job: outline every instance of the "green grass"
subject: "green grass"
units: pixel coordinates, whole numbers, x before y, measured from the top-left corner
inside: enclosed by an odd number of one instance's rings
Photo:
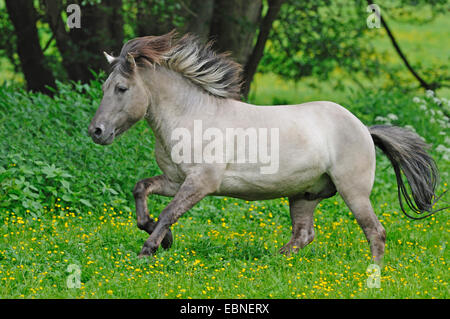
[[[96,146],[87,135],[87,126],[101,98],[100,82],[90,85],[60,85],[59,93],[52,98],[5,87],[0,88],[0,298],[326,298],[448,298],[449,267],[448,262],[449,219],[447,211],[422,221],[409,221],[399,210],[394,173],[386,158],[379,154],[372,200],[376,213],[387,231],[387,248],[381,275],[381,288],[368,288],[366,268],[371,264],[369,248],[359,226],[339,196],[323,201],[315,214],[316,240],[299,253],[288,258],[277,253],[278,249],[290,239],[290,221],[286,199],[253,202],[217,197],[206,198],[183,216],[173,228],[175,243],[169,251],[159,250],[154,259],[138,259],[137,255],[147,236],[135,226],[134,205],[131,191],[137,180],[160,173],[153,156],[153,135],[145,122],[139,123],[109,147]],[[439,112],[440,107],[429,98],[419,95],[419,103],[412,102],[413,96],[394,90],[378,92],[341,96],[342,101],[367,124],[390,122],[397,125],[411,125],[433,145],[432,153],[442,173],[441,193],[447,186],[449,165],[448,123]],[[69,265],[76,265],[81,271],[81,288],[67,288]],[[170,199],[152,195],[149,199],[149,210],[155,218]]]
[[[403,22],[397,22],[387,17],[390,21],[390,26],[403,51],[404,51],[412,65],[421,65],[427,67],[444,63],[450,59],[449,51],[445,49],[445,39],[450,38],[450,22],[447,15],[439,15],[436,19],[429,23],[423,24],[414,24]],[[393,63],[402,63],[398,55],[394,54],[394,50],[390,41],[383,28],[379,29],[371,29],[375,32],[379,32],[382,36],[376,43],[377,48],[381,51],[392,52],[390,56]]]

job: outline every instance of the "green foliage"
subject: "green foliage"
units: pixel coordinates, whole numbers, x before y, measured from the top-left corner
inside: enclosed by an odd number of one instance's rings
[[[13,26],[9,19],[4,3],[0,2],[0,34],[3,34],[0,38],[0,57],[7,57],[9,61],[12,65],[15,72],[20,72],[20,67],[19,60],[16,54],[17,50],[16,45],[16,37]]]
[[[398,21],[417,24],[421,24],[428,23],[434,20],[438,15],[447,13],[450,8],[450,4],[448,0],[393,0],[383,2],[382,11],[388,13],[390,18],[392,18]]]
[[[339,66],[348,72],[362,71],[373,75],[379,61],[366,58],[373,54],[373,50],[362,38],[367,28],[364,16],[366,5],[361,1],[352,2],[344,1],[331,1],[327,0],[311,1],[290,0],[282,8],[271,32],[270,41],[266,47],[265,54],[261,62],[260,71],[265,72],[274,72],[288,79],[298,80],[303,77],[312,75],[322,80],[328,78],[329,74]]]
[[[125,203],[124,193],[118,183],[105,184],[100,177],[96,183],[79,174],[86,168],[101,172],[100,167],[106,162],[101,158],[110,152],[95,152],[96,148],[87,135],[87,125],[101,97],[100,82],[95,81],[90,85],[58,83],[58,94],[52,99],[45,95],[33,95],[25,93],[15,93],[4,88],[0,94],[0,120],[2,124],[0,148],[4,151],[0,154],[1,184],[0,197],[2,201],[1,206],[12,209],[21,208],[31,209],[40,215],[59,198],[72,207],[79,208],[86,206],[92,207],[100,195],[116,203]],[[45,153],[40,147],[51,140],[51,147],[46,147]],[[11,117],[21,119],[18,121],[7,121]],[[11,109],[11,105],[21,105]],[[97,207],[103,204],[97,203]]]
[[[125,10],[124,11],[124,18],[126,26],[125,30],[129,40],[134,37],[150,35],[160,35],[170,31],[175,28],[180,28],[186,23],[186,4],[175,0],[162,0],[140,1],[129,1],[125,0],[124,3]]]
[[[368,81],[382,80],[385,84],[406,87],[417,86],[416,80],[407,71],[404,64],[399,59],[386,35],[384,28],[370,30],[365,23],[368,16],[366,1],[331,1],[327,0],[313,1],[288,0],[281,10],[278,18],[274,24],[258,70],[264,73],[275,73],[287,80],[298,81],[310,76],[322,81],[339,77],[332,86],[341,90],[346,87],[340,84],[344,78],[350,78],[361,87]],[[446,21],[435,21],[448,11],[442,8],[448,7],[448,1],[437,0],[432,3],[424,1],[391,1],[377,2],[381,9],[381,14],[388,22],[401,47],[416,71],[428,81],[448,85],[448,66],[443,62],[449,57],[443,52],[432,52],[426,44],[434,39],[445,38]],[[416,61],[411,61],[411,57],[417,57],[416,50],[423,50],[429,52]],[[420,23],[407,13],[409,12],[423,18]],[[394,18],[400,15],[411,17],[405,20]],[[423,42],[417,36],[424,37],[426,33],[427,37]],[[425,28],[428,22],[430,29]],[[404,47],[405,39],[408,43]],[[424,15],[431,16],[425,19]]]

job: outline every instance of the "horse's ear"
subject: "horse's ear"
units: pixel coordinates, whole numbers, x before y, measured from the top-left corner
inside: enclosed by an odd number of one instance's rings
[[[127,63],[131,69],[135,69],[136,65],[136,63],[134,57],[131,55],[133,54],[127,53],[126,59]]]
[[[105,52],[102,53],[105,55],[105,56],[109,64],[111,64],[115,59],[114,57]]]

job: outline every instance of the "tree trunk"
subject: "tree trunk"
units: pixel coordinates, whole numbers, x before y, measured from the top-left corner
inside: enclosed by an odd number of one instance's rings
[[[190,32],[198,36],[203,40],[207,40],[208,38],[215,0],[186,0],[177,2],[179,6],[171,11],[166,11],[162,14],[158,10],[157,0],[138,0],[135,2],[137,11],[136,20],[136,33],[138,36],[161,35],[177,29],[179,33],[184,34]],[[178,18],[178,23],[175,22]]]
[[[189,32],[194,33],[202,39],[206,41],[209,35],[211,22],[213,14],[214,6],[214,0],[191,0],[189,4],[189,8],[186,8],[186,11],[188,11],[188,15],[186,17],[186,24],[184,30],[179,30],[184,33]]]
[[[232,55],[236,61],[245,66],[253,48],[255,34],[261,18],[262,0],[216,0],[214,4],[214,8],[210,31],[210,36],[215,42],[214,46],[219,52],[227,51],[231,51]]]
[[[118,55],[123,44],[123,25],[122,4],[122,0],[104,0],[101,4],[81,6],[81,0],[71,2],[80,4],[81,10],[81,29],[74,28],[67,32],[61,13],[66,9],[62,4],[52,0],[45,0],[47,17],[63,60],[62,63],[68,75],[69,79],[76,81],[88,82],[93,76],[90,70],[98,71],[108,69],[108,65],[102,53],[104,51]]]
[[[269,0],[269,9],[261,23],[258,36],[257,41],[249,58],[244,68],[243,77],[243,83],[241,93],[247,99],[250,90],[250,86],[254,76],[257,70],[258,65],[263,55],[265,46],[271,30],[273,22],[277,17],[284,0]]]
[[[111,40],[111,48],[116,55],[119,55],[124,41],[124,29],[123,27],[124,23],[122,5],[122,0],[106,0],[105,4],[110,7],[110,11],[108,15],[108,23],[109,27],[107,31]]]
[[[28,89],[34,91],[38,91],[46,93],[52,93],[46,86],[55,87],[55,80],[52,73],[45,63],[45,58],[40,44],[36,26],[36,20],[37,14],[32,1],[26,0],[6,0],[6,5],[11,22],[14,26],[17,38],[17,49],[23,73],[26,80]]]
[[[72,45],[71,49],[78,54],[72,57],[85,66],[77,79],[83,82],[87,82],[93,78],[91,71],[108,70],[108,64],[102,53],[104,51],[118,55],[123,44],[122,13],[121,15],[122,5],[122,0],[106,0],[99,4],[93,5],[87,4],[81,7],[81,29],[74,28],[70,30],[69,35]]]
[[[74,53],[77,50],[75,45],[71,43],[71,40],[65,28],[65,23],[62,18],[61,14],[64,9],[62,3],[52,0],[45,0],[45,8],[48,22],[56,41],[56,44],[62,57],[62,64],[67,73],[68,78],[75,81],[83,78],[83,70],[85,67],[76,57]]]
[[[156,0],[136,0],[137,8],[137,13],[136,30],[137,35],[141,37],[145,36],[156,35],[161,35],[169,32],[174,29],[175,29],[174,16],[177,12],[164,12],[164,14],[160,14],[159,12],[156,12],[159,7]]]

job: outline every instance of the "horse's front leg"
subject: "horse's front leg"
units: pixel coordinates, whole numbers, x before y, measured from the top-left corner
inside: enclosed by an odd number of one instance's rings
[[[173,199],[161,213],[155,226],[152,233],[143,246],[139,255],[140,257],[153,255],[156,251],[168,232],[171,225],[177,221],[179,217],[191,208],[198,202],[211,192],[207,186],[200,181],[202,180],[198,178],[190,178],[188,177],[181,186],[179,190]]]
[[[154,231],[156,224],[154,220],[150,218],[147,205],[147,197],[151,194],[156,194],[166,196],[174,196],[179,188],[179,184],[173,183],[164,175],[157,176],[141,180],[134,186],[133,194],[135,199],[137,220],[137,227],[140,229],[146,231],[149,235]],[[172,245],[173,237],[169,229],[161,244],[164,249],[168,249]]]

